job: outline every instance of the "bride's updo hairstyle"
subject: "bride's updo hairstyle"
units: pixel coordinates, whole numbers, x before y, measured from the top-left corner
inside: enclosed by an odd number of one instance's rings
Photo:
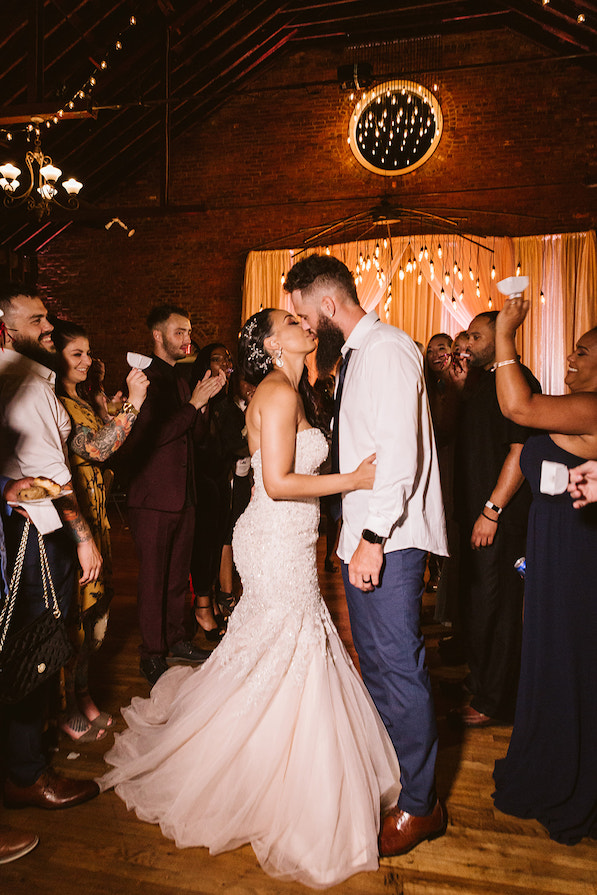
[[[257,386],[273,368],[273,360],[265,348],[263,341],[271,335],[271,309],[266,308],[251,316],[242,327],[239,338],[238,355],[242,378],[253,385]]]
[[[253,385],[258,385],[274,368],[273,359],[264,346],[264,341],[272,334],[271,311],[274,309],[266,308],[251,316],[242,327],[239,338],[238,355],[241,378]],[[309,381],[307,368],[305,367],[300,381],[298,390],[303,402],[306,417],[310,425],[319,428],[324,429],[316,393]]]

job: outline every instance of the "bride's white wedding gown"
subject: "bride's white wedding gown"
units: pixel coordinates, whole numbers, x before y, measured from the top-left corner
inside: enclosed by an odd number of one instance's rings
[[[391,741],[363,684],[334,627],[318,588],[315,552],[319,517],[318,498],[274,502],[263,489],[260,451],[251,459],[255,475],[255,495],[234,530],[233,551],[244,589],[223,640],[206,663],[198,668],[172,667],[154,685],[149,699],[136,698],[122,711],[129,729],[119,735],[105,760],[114,767],[99,781],[103,790],[112,787],[141,820],[158,823],[164,835],[174,840],[179,847],[204,846],[216,854],[250,842],[263,869],[276,878],[299,881],[316,889],[331,886],[359,871],[376,869],[380,810],[395,805],[400,789],[398,763]],[[297,434],[295,472],[313,475],[325,458],[328,444],[319,429],[306,429]]]

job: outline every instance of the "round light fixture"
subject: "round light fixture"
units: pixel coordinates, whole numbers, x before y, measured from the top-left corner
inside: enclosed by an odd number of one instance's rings
[[[443,126],[443,117],[439,103],[433,93],[423,86],[410,81],[399,80],[384,83],[362,94],[354,109],[350,120],[349,145],[358,162],[367,169],[381,175],[394,176],[408,173],[426,162],[436,149],[441,137]]]

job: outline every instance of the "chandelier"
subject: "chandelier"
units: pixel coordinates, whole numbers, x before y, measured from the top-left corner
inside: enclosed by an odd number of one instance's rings
[[[74,210],[79,207],[78,194],[83,185],[74,178],[62,181],[61,185],[65,192],[64,196],[57,190],[58,182],[62,176],[61,169],[53,165],[52,159],[42,151],[39,128],[35,127],[34,147],[26,152],[25,161],[29,174],[29,184],[20,192],[21,183],[18,179],[22,173],[20,169],[11,163],[0,165],[0,186],[3,191],[3,205],[8,208],[24,205],[40,220],[49,213],[54,205],[64,210]]]

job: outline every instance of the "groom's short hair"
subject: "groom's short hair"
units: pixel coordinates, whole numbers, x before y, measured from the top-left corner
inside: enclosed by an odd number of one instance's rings
[[[354,278],[345,264],[333,256],[313,254],[296,263],[289,271],[284,284],[284,289],[289,293],[298,290],[303,296],[316,286],[337,286],[354,304],[359,304]]]

